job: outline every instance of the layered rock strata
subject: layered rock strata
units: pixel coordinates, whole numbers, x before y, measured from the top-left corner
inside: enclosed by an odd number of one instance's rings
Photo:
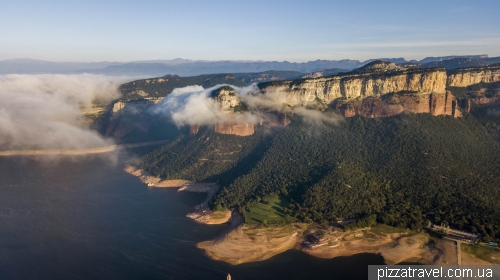
[[[254,123],[238,121],[237,114],[246,111],[246,107],[243,103],[238,94],[234,89],[228,86],[224,86],[220,88],[215,90],[211,93],[211,97],[219,104],[220,111],[226,115],[226,121],[215,124],[215,132],[222,134],[228,134],[240,136],[248,136],[254,134]],[[190,133],[192,130],[190,127]]]
[[[429,113],[435,116],[440,115],[449,115],[455,117],[459,117],[463,115],[458,108],[458,100],[449,92],[444,93],[418,94],[395,95],[382,97],[374,97],[349,101],[336,101],[332,105],[339,113],[345,117],[351,117],[358,115],[369,118],[374,118],[387,117],[397,115],[405,111],[415,113]]]
[[[368,68],[361,72],[330,77],[287,81],[273,82],[263,83],[259,85],[263,92],[276,100],[291,106],[302,106],[317,102],[329,104],[336,99],[349,99],[373,97],[378,97],[389,93],[402,92],[435,93],[445,93],[447,76],[445,70],[441,68],[423,69],[411,69],[389,68],[389,70],[377,71],[380,68],[374,68],[370,73]]]
[[[224,123],[219,123],[215,125],[215,132],[216,132],[220,134],[230,134],[240,136],[246,136],[253,135],[254,133],[254,124],[252,123],[246,123],[236,122],[232,123],[230,122],[226,122]]]
[[[450,70],[447,79],[447,85],[455,87],[466,87],[474,84],[483,83],[490,83],[500,81],[500,64],[493,65],[480,67],[476,67],[462,68],[451,71]]]

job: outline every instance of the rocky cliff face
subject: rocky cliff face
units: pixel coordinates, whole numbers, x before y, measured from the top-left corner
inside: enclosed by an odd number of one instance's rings
[[[345,117],[359,115],[370,118],[386,117],[396,115],[406,111],[416,113],[429,113],[433,115],[447,115],[458,117],[462,115],[458,107],[462,108],[465,112],[469,112],[471,102],[481,104],[500,104],[500,87],[493,87],[495,81],[500,83],[500,64],[451,70],[447,72],[442,68],[420,68],[399,66],[389,62],[374,61],[354,71],[334,76],[282,81],[263,82],[258,85],[262,93],[275,103],[293,107],[316,105],[320,108],[332,107]],[[237,122],[237,114],[247,111],[247,107],[233,87],[223,86],[212,92],[211,97],[219,104],[221,112],[228,115],[228,120],[214,125],[217,133],[243,136],[252,135],[255,129],[253,123]],[[148,126],[140,121],[130,122],[127,116],[134,115],[139,110],[160,102],[162,97],[148,97],[131,102],[117,101],[112,108],[110,124],[105,134],[125,135],[135,128],[148,132]],[[269,113],[260,121],[261,125],[270,127],[287,125],[290,121],[279,112]],[[456,87],[467,87],[467,95],[458,99],[445,89],[449,87],[452,91]],[[151,85],[166,82],[161,78],[142,81],[144,84]],[[200,126],[191,126],[190,135],[196,135]],[[476,86],[488,83],[487,89]]]
[[[228,86],[223,86],[218,89],[214,90],[211,94],[211,96],[220,106],[220,110],[224,113],[234,113],[236,108],[241,105],[241,100],[238,96],[238,93],[232,88]]]
[[[240,136],[246,136],[253,135],[254,133],[254,124],[252,123],[242,123],[238,122],[230,123],[232,122],[227,122],[225,123],[219,123],[215,125],[215,132],[219,133],[220,134],[230,134]]]
[[[478,67],[462,68],[450,71],[447,79],[447,85],[455,87],[465,87],[483,82],[484,83],[490,83],[500,81],[500,64],[490,65],[491,66]]]
[[[240,136],[248,136],[254,134],[254,124],[252,123],[242,122],[236,121],[236,115],[240,112],[245,110],[245,107],[237,92],[232,88],[228,86],[224,86],[216,90],[211,93],[211,97],[219,104],[221,112],[227,115],[227,121],[215,124],[215,132],[222,134],[228,134]]]
[[[339,113],[345,117],[351,117],[358,115],[369,118],[374,118],[387,117],[397,115],[405,111],[415,113],[429,113],[435,116],[440,115],[449,115],[455,117],[459,117],[463,115],[458,109],[458,100],[449,92],[444,93],[418,94],[407,94],[386,96],[382,98],[378,97],[371,97],[360,100],[342,101],[335,101],[332,105]]]
[[[392,63],[383,63],[385,65],[378,65],[382,63],[370,63],[358,71],[343,75],[323,78],[296,80],[264,83],[259,85],[264,93],[273,95],[287,104],[291,106],[296,106],[307,105],[315,102],[319,102],[329,104],[334,100],[339,98],[350,99],[382,96],[389,93],[400,92],[439,93],[446,93],[446,71],[440,68],[428,69],[409,69],[398,67]]]

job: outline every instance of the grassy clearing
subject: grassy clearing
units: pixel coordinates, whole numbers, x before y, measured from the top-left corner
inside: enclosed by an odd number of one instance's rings
[[[288,217],[282,212],[283,207],[287,207],[289,203],[285,198],[278,196],[274,196],[263,200],[263,203],[258,203],[246,208],[244,215],[246,223],[255,224],[263,224],[267,223],[271,224],[276,223],[289,223],[294,221],[293,217]]]
[[[214,219],[220,219],[225,218],[227,214],[226,211],[216,211],[212,213],[211,214],[211,218]]]
[[[383,236],[387,234],[396,233],[400,233],[404,231],[406,231],[405,230],[387,225],[383,224],[377,224],[369,230],[371,231],[371,232],[377,235]]]
[[[500,264],[500,249],[486,246],[482,245],[462,244],[461,249],[463,252],[471,254],[477,257],[478,258],[488,262],[496,264]]]
[[[300,229],[291,224],[283,226],[269,225],[271,226],[266,227],[256,224],[251,224],[246,226],[243,230],[244,234],[251,238],[259,236],[272,236],[276,238],[282,237],[289,236],[295,232],[301,231],[297,229]]]

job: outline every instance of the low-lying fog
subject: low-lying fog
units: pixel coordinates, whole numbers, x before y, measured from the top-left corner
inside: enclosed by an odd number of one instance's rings
[[[0,75],[0,144],[7,148],[26,149],[71,149],[95,147],[112,144],[112,142],[103,138],[84,124],[84,119],[81,113],[81,108],[91,108],[93,101],[98,100],[104,102],[108,102],[121,96],[118,90],[119,85],[127,80],[121,78],[87,74],[75,75],[58,75],[54,74],[32,75]]]

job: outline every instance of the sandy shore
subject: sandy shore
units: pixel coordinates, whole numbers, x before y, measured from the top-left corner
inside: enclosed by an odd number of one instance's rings
[[[455,242],[439,239],[430,242],[430,236],[425,233],[418,233],[391,228],[390,232],[385,232],[379,228],[375,229],[368,228],[345,232],[341,230],[326,231],[321,243],[310,248],[303,245],[307,238],[306,224],[298,224],[282,226],[273,226],[265,227],[261,225],[252,225],[244,224],[244,225],[227,234],[225,238],[218,242],[208,241],[198,243],[197,247],[204,250],[210,258],[223,261],[234,265],[248,262],[261,261],[293,248],[319,258],[333,258],[341,256],[349,256],[361,253],[371,253],[380,254],[387,264],[395,264],[403,262],[417,262],[423,264],[458,264]]]
[[[206,193],[218,187],[217,184],[211,183],[201,183],[185,180],[180,179],[174,180],[164,180],[142,169],[138,169],[135,167],[130,165],[126,167],[125,166],[124,171],[139,178],[142,182],[146,184],[150,187],[169,188],[179,188],[178,191],[184,191],[193,192]]]
[[[433,243],[429,243],[429,235],[425,233],[414,233],[409,231],[391,232],[384,232],[381,230],[374,230],[367,228],[347,232],[341,231],[328,232],[324,238],[324,245],[317,246],[313,248],[304,248],[299,244],[295,247],[311,255],[322,258],[332,258],[342,256],[349,256],[360,253],[371,253],[380,254],[384,259],[387,264],[395,264],[403,262],[416,262],[424,264],[457,264],[456,249],[453,242],[444,240],[438,240]]]
[[[276,226],[265,227],[258,225],[251,225],[245,224],[228,233],[224,239],[219,242],[207,241],[196,244],[198,248],[203,249],[210,258],[223,261],[233,265],[250,262],[265,260],[285,251],[291,249],[295,246],[300,235],[305,230],[305,226],[296,225]]]
[[[179,188],[178,191],[182,191],[203,193],[207,193],[207,197],[204,202],[194,208],[195,212],[185,215],[199,223],[206,224],[220,224],[227,223],[231,217],[231,210],[219,211],[211,211],[208,206],[208,203],[213,196],[217,191],[219,187],[216,183],[202,183],[179,179],[177,180],[163,180],[159,177],[155,176],[144,170],[135,167],[130,165],[124,168],[124,171],[139,178],[144,183],[148,185],[148,187],[171,188]]]

